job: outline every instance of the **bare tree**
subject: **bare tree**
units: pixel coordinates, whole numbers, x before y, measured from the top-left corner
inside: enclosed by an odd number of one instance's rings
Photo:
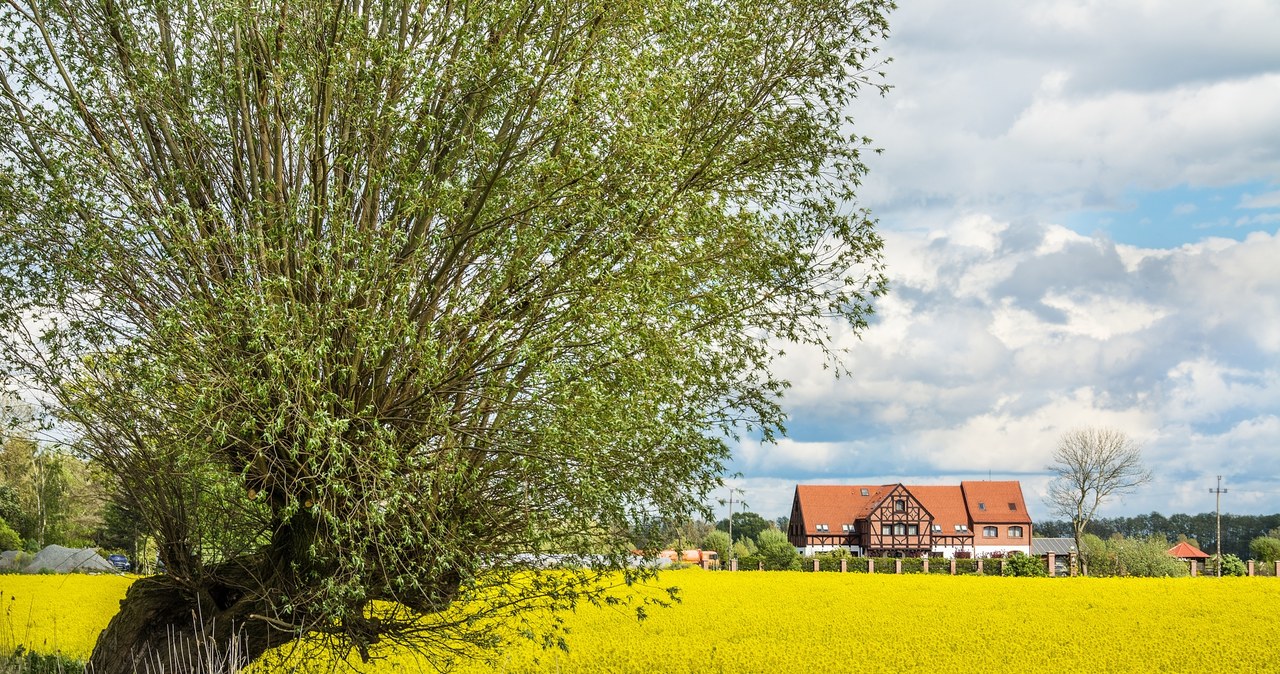
[[[1076,550],[1082,552],[1081,541],[1084,530],[1102,504],[1112,496],[1131,492],[1151,479],[1151,472],[1142,465],[1140,445],[1122,431],[1106,428],[1082,428],[1064,432],[1053,455],[1053,462],[1048,468],[1055,476],[1049,487],[1047,502],[1055,513],[1071,520]]]

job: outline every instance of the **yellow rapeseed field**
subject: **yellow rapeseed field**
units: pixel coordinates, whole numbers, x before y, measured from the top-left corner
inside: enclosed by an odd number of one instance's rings
[[[0,575],[0,653],[9,654],[20,645],[31,651],[46,653],[58,652],[76,659],[87,659],[99,634],[116,611],[134,577],[110,575],[95,576],[80,574],[62,575]]]
[[[1241,671],[1280,671],[1280,578],[1058,579],[768,572],[717,573],[693,569],[664,574],[661,583],[681,586],[683,602],[670,610],[657,609],[641,624],[629,610],[582,608],[569,618],[568,653],[521,643],[498,655],[492,663],[464,663],[454,670],[466,674],[486,672],[649,673],[656,671],[721,672],[900,671],[951,671],[976,667],[1028,671],[1166,672]],[[41,652],[57,648],[82,658],[92,644],[92,632],[106,624],[128,581],[119,578],[0,576],[4,602],[14,604],[10,619],[19,642]],[[384,653],[385,659],[361,669],[376,672],[415,672],[430,668],[410,654]],[[331,663],[314,661],[270,668],[307,672],[331,671]]]

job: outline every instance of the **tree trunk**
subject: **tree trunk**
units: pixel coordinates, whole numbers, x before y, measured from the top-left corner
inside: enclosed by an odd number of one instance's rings
[[[1088,576],[1087,565],[1087,560],[1081,543],[1084,530],[1085,523],[1079,520],[1072,520],[1073,535],[1079,567],[1080,576]]]
[[[294,632],[279,628],[258,616],[269,616],[273,613],[264,600],[243,594],[248,585],[240,581],[250,569],[242,565],[231,569],[221,564],[223,574],[214,573],[194,588],[170,576],[157,576],[139,579],[129,589],[119,611],[99,637],[88,664],[88,671],[94,674],[211,674],[238,671],[271,648],[288,643],[297,637]]]

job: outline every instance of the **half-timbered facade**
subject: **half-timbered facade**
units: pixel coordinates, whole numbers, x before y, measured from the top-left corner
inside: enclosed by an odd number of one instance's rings
[[[1030,553],[1032,526],[1019,483],[1015,481],[966,481],[957,486],[857,485],[798,485],[793,499],[788,538],[805,555],[845,548],[858,556],[890,556],[901,557],[985,555],[1015,551]]]

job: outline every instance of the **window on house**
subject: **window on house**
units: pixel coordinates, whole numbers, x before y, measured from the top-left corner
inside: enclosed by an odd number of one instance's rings
[[[904,512],[906,508],[906,501],[900,499],[894,501],[894,510],[897,512]]]
[[[1020,526],[1011,526],[1008,530],[1009,537],[1014,538],[1019,538],[1023,537],[1023,528]]]
[[[919,528],[917,524],[911,524],[907,526],[907,535],[914,536],[919,535]]]
[[[816,530],[820,532],[825,532],[830,531],[827,524],[816,524]]]
[[[869,496],[869,490],[863,487],[860,491],[861,496]]]
[[[882,535],[891,535],[892,531],[891,525],[887,524],[882,524]]]
[[[979,502],[978,505],[978,509],[981,511],[985,511],[986,507],[985,502]]]
[[[904,524],[899,523],[894,525],[894,535],[903,535],[907,532]]]
[[[964,532],[968,531],[968,529],[967,525],[955,525],[955,530],[959,532]]]
[[[983,528],[983,537],[998,537],[998,528],[994,526],[987,526]]]
[[[1016,503],[1012,502],[1011,501],[1008,505],[1010,511],[1017,511],[1017,507]]]
[[[932,526],[932,531],[935,532],[941,532],[943,529],[942,525],[936,525],[936,524]]]

